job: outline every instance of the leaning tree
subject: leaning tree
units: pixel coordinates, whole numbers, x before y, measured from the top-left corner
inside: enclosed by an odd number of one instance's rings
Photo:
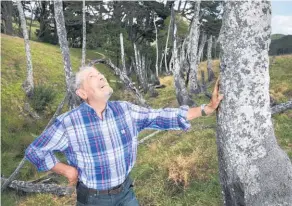
[[[224,10],[223,23],[220,36],[220,42],[222,47],[220,73],[221,79],[220,92],[224,94],[224,98],[220,106],[218,114],[217,140],[218,150],[220,182],[222,186],[224,205],[245,205],[252,206],[267,205],[271,206],[278,205],[291,205],[292,201],[292,165],[286,153],[278,146],[273,127],[271,116],[269,89],[269,60],[268,51],[270,42],[271,30],[271,6],[269,1],[227,1]]]

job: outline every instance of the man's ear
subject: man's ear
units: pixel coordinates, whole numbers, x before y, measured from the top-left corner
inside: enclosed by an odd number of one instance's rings
[[[82,89],[77,89],[75,93],[77,94],[75,95],[78,95],[81,99],[86,100],[87,99],[87,95],[85,91]]]

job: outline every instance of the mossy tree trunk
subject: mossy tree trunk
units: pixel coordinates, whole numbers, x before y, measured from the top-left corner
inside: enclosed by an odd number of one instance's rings
[[[271,28],[271,7],[270,2],[266,1],[259,2],[255,1],[226,1],[220,37],[220,42],[222,47],[220,76],[221,76],[220,92],[224,94],[224,98],[221,103],[218,115],[217,139],[218,151],[220,181],[222,186],[224,205],[240,206],[244,205],[251,206],[267,205],[271,206],[280,205],[291,205],[292,201],[292,165],[287,155],[278,145],[275,136],[271,116],[269,89],[269,62],[268,51],[270,42]]]

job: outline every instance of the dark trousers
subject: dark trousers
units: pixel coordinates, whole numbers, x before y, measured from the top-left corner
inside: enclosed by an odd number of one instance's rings
[[[128,177],[123,184],[122,187],[121,191],[117,194],[99,194],[89,193],[86,187],[83,183],[79,182],[77,185],[77,201],[76,206],[139,206],[139,205],[134,193],[133,188],[132,180]]]

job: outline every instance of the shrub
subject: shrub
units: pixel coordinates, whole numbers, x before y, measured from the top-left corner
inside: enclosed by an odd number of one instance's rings
[[[40,112],[42,113],[50,103],[52,103],[55,97],[56,97],[56,93],[52,88],[43,86],[36,86],[34,89],[34,94],[32,98],[31,99],[31,106],[36,110],[34,111]]]

